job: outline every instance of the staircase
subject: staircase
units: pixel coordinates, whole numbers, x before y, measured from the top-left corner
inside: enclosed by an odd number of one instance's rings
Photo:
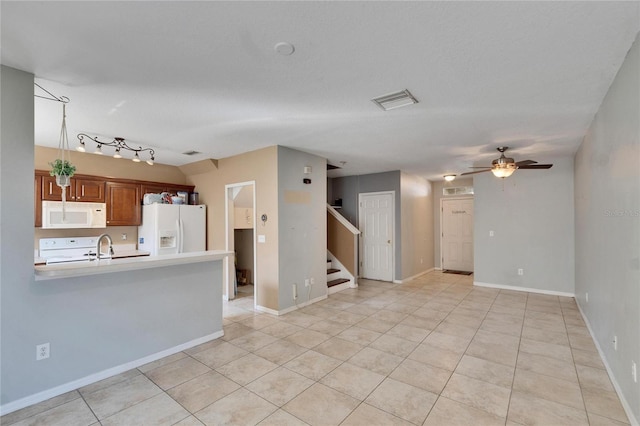
[[[346,276],[343,270],[333,267],[333,263],[331,259],[327,259],[327,281],[328,293],[331,294],[352,287],[352,278]]]
[[[328,295],[349,288],[353,288],[357,287],[358,264],[358,242],[360,231],[348,221],[331,206],[327,204],[327,277]]]

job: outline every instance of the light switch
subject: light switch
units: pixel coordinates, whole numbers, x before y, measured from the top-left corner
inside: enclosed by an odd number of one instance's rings
[[[266,241],[266,236],[264,235],[258,235],[258,243],[265,243]]]
[[[489,231],[489,236],[492,237],[494,236],[494,231],[492,230]]]

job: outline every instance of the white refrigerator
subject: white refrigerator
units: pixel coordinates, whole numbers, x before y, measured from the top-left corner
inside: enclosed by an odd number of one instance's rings
[[[206,205],[151,204],[142,206],[142,225],[138,227],[138,250],[150,252],[152,256],[159,255],[172,254],[206,250]]]

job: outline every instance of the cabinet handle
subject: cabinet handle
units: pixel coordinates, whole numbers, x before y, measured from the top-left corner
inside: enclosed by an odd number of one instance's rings
[[[49,182],[49,194],[51,195],[53,192],[52,186],[52,182]]]

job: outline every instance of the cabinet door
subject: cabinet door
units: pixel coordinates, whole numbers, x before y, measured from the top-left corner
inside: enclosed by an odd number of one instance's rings
[[[55,176],[45,175],[47,176],[42,176],[42,200],[55,201],[62,201],[62,189],[57,185]],[[73,177],[70,182],[70,186],[66,188],[66,201],[75,201],[75,180]]]
[[[136,226],[141,224],[140,184],[135,184],[112,182],[106,182],[106,189],[107,226]]]
[[[141,195],[140,193],[141,200],[144,196],[144,194],[149,193],[158,193],[158,194],[166,191],[167,187],[161,184],[142,184],[141,187]]]
[[[34,210],[35,218],[35,227],[41,227],[42,225],[42,178],[44,177],[36,175],[34,181],[34,204],[35,212]]]
[[[75,181],[75,201],[94,202],[105,202],[105,181],[103,180],[88,179],[82,178],[77,178]]]

